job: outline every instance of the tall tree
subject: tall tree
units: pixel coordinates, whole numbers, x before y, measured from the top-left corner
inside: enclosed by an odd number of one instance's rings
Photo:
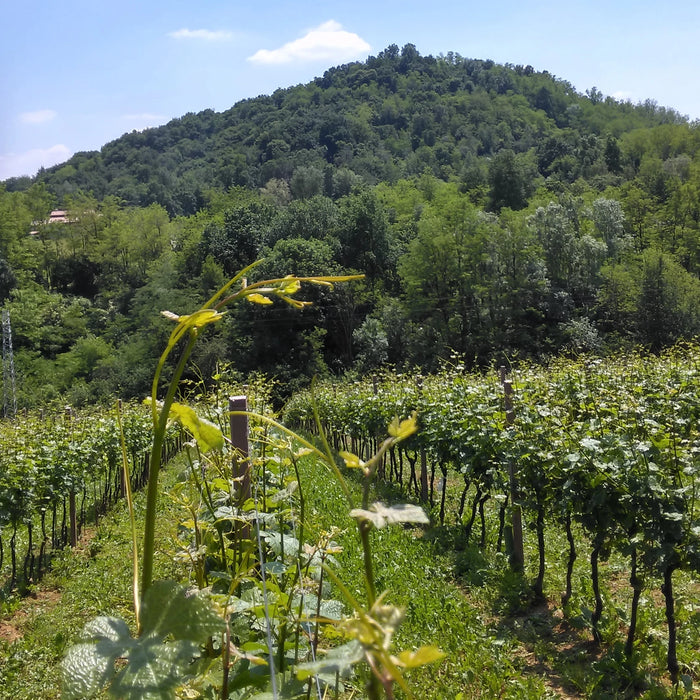
[[[508,149],[499,152],[492,158],[489,169],[489,181],[490,185],[489,198],[489,208],[493,211],[498,212],[505,207],[515,210],[521,209],[527,205],[527,186],[523,169],[512,150]]]
[[[425,208],[418,226],[418,235],[410,244],[407,252],[400,260],[399,269],[411,318],[416,322],[432,328],[435,345],[427,350],[444,357],[448,347],[472,357],[478,353],[483,337],[481,300],[485,282],[487,241],[496,226],[465,197],[454,194],[449,198],[441,197]]]

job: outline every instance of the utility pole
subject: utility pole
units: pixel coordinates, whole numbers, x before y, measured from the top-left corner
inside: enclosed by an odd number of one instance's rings
[[[3,417],[15,417],[17,408],[15,385],[15,378],[12,343],[10,317],[8,310],[3,309],[1,318],[2,322],[2,367],[3,389]]]

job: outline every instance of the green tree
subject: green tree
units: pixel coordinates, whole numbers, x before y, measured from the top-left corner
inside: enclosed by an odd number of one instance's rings
[[[249,202],[230,207],[223,214],[223,224],[213,222],[206,227],[202,236],[200,256],[203,260],[209,254],[221,265],[226,275],[231,276],[256,260],[265,240],[268,229],[276,213],[276,208],[266,201],[254,200]]]
[[[515,210],[523,209],[526,205],[528,189],[523,169],[512,150],[507,149],[498,152],[492,159],[489,168],[489,181],[490,185],[489,198],[489,209],[496,212],[506,207]]]
[[[360,327],[353,332],[353,342],[355,350],[355,365],[361,373],[366,373],[379,368],[387,362],[388,358],[389,341],[380,320],[372,317],[367,317]]]
[[[338,235],[341,246],[341,263],[345,269],[353,269],[365,274],[372,285],[376,284],[381,278],[391,279],[393,265],[389,224],[384,209],[376,194],[371,190],[366,188],[355,192],[339,201],[340,217]]]
[[[434,338],[433,354],[442,357],[451,348],[470,357],[480,354],[480,343],[484,340],[482,323],[483,315],[481,305],[485,279],[487,242],[494,229],[494,224],[465,198],[453,193],[451,197],[440,197],[424,210],[418,225],[418,235],[410,244],[407,253],[399,260],[399,271],[404,286],[410,317],[415,322],[433,330],[426,335]]]
[[[690,339],[700,331],[700,281],[681,267],[670,255],[651,249],[642,256],[642,263],[639,298],[636,311],[638,341],[656,351],[673,343],[680,338]]]
[[[607,135],[604,153],[604,160],[609,171],[614,174],[619,174],[622,170],[622,153],[617,139],[611,135]]]
[[[9,297],[11,291],[17,283],[17,279],[12,269],[7,261],[0,257],[0,303]]]
[[[232,308],[226,320],[226,334],[227,354],[233,368],[245,373],[259,371],[276,380],[274,395],[275,401],[282,401],[317,375],[324,376],[328,374],[328,363],[339,355],[336,339],[328,336],[327,328],[332,318],[339,314],[333,296],[325,287],[310,288],[305,298],[313,303],[301,309],[278,305],[263,305],[248,303]],[[317,239],[279,239],[272,249],[265,251],[264,260],[255,270],[255,279],[271,279],[291,274],[303,276],[333,273],[337,269],[331,246]]]
[[[484,315],[488,319],[490,344],[494,351],[505,353],[519,353],[525,355],[537,355],[544,342],[545,321],[550,287],[542,248],[535,234],[522,215],[504,211],[501,215],[498,229],[489,236],[487,242],[487,263],[488,269],[485,292]]]
[[[574,303],[580,306],[586,306],[593,302],[599,281],[599,273],[608,249],[605,243],[595,238],[583,230],[581,218],[580,204],[570,199],[564,199],[561,203],[551,202],[545,207],[539,207],[528,220],[529,225],[535,233],[542,246],[548,276],[554,292],[560,291],[570,296]],[[560,317],[560,321],[569,320]]]
[[[324,196],[318,195],[307,199],[292,201],[285,209],[278,213],[268,228],[265,238],[265,246],[272,247],[279,240],[286,238],[299,238],[324,240],[336,250],[339,246],[338,237],[339,215],[338,207],[332,200]]]
[[[631,264],[617,263],[608,263],[601,268],[601,284],[598,294],[596,313],[600,326],[610,339],[612,346],[621,343],[625,345],[630,343],[635,334],[636,328],[636,322],[635,318],[639,293],[638,271]]]
[[[625,217],[623,209],[618,201],[601,197],[594,200],[591,209],[591,216],[597,231],[607,245],[608,257],[615,258],[631,248],[632,242],[625,230]]]
[[[290,188],[293,196],[298,199],[306,199],[321,194],[323,190],[324,179],[322,170],[314,166],[301,166],[295,170],[290,182]]]

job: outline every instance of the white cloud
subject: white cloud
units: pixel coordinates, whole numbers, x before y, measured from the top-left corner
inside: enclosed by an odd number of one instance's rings
[[[295,62],[326,61],[339,61],[357,58],[369,52],[371,46],[356,34],[344,30],[338,22],[330,20],[310,30],[302,37],[273,50],[261,49],[247,59],[255,63],[276,65]]]
[[[20,121],[26,124],[40,124],[48,122],[54,119],[57,115],[56,111],[49,109],[20,113]]]
[[[230,41],[233,37],[233,32],[222,30],[211,31],[213,30],[199,29],[190,29],[184,28],[169,33],[168,36],[175,39],[192,39],[216,42],[217,41]]]
[[[34,175],[42,167],[49,167],[65,161],[72,155],[72,151],[66,146],[62,144],[58,144],[46,149],[34,149],[21,153],[12,153],[0,155],[0,180],[25,175]]]

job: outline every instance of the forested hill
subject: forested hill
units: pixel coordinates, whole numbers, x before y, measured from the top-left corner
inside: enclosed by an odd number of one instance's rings
[[[471,367],[565,353],[609,353],[638,346],[654,351],[700,336],[700,126],[651,101],[638,105],[619,102],[592,89],[583,94],[548,73],[457,56],[423,57],[411,46],[392,47],[366,61],[334,68],[312,82],[239,103],[227,111],[185,115],[162,127],[128,135],[36,175],[0,183],[0,305],[10,314],[20,406],[56,400],[75,403],[145,394],[171,327],[159,312],[191,313],[240,268],[264,257],[252,277],[363,273],[366,280],[310,293],[314,305],[303,309],[247,304],[231,310],[198,347],[198,375],[261,372],[276,379],[280,399],[316,375],[354,376],[388,367],[431,371],[448,361]]]
[[[571,182],[580,177],[596,179],[599,188],[621,172],[617,139],[634,129],[684,121],[677,112],[648,103],[636,106],[604,97],[594,88],[582,96],[567,82],[528,66],[503,66],[488,60],[473,60],[451,53],[441,57],[421,56],[410,43],[400,50],[395,45],[364,61],[333,68],[312,82],[243,101],[221,114],[208,110],[173,120],[165,126],[127,134],[95,152],[75,154],[67,163],[42,172],[38,178],[60,199],[81,189],[101,199],[111,194],[132,205],[162,204],[171,215],[192,214],[204,204],[207,189],[214,187],[262,187],[274,180],[290,182],[294,196],[321,189],[330,196],[336,190],[348,191],[357,177],[370,184],[431,172],[440,179],[461,181],[469,188],[487,181],[489,160],[505,150],[513,153],[524,178],[529,184],[538,176]],[[497,204],[522,207],[526,193],[513,193]]]

